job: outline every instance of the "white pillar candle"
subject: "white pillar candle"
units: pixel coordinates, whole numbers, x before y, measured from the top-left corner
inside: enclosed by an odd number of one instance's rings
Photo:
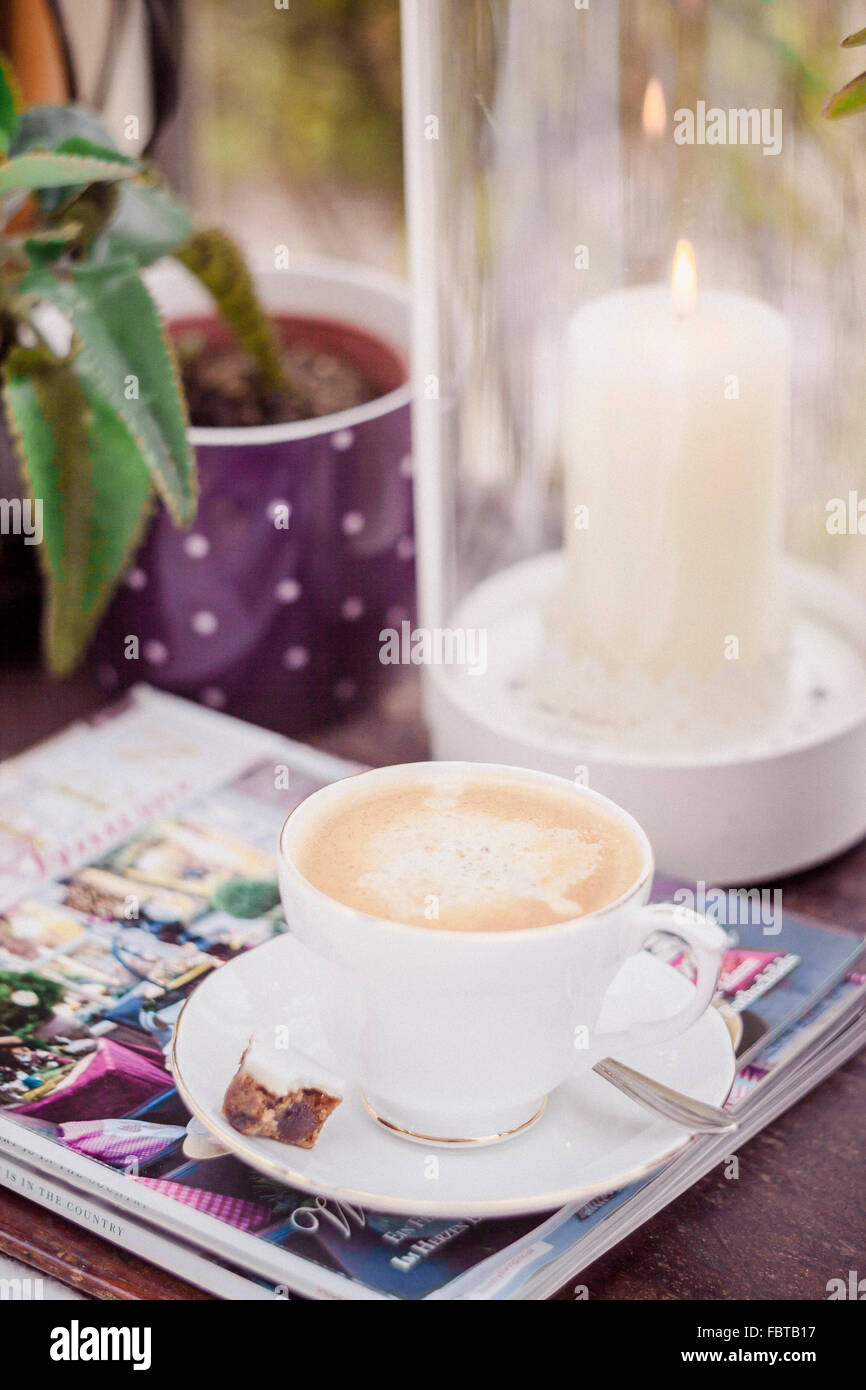
[[[634,666],[656,681],[678,672],[707,682],[729,662],[748,668],[781,646],[779,564],[782,539],[782,482],[789,386],[789,351],[786,324],[779,314],[753,297],[698,289],[691,246],[679,243],[671,283],[631,288],[592,301],[573,316],[567,331],[562,446],[565,479],[567,586],[563,615],[570,655],[599,664],[610,673]]]

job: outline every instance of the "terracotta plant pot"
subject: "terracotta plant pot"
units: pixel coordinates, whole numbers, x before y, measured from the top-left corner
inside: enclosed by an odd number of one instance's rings
[[[160,512],[103,624],[94,648],[99,680],[108,689],[119,689],[141,680],[288,734],[302,734],[355,710],[396,669],[379,663],[379,631],[414,615],[414,592],[410,435],[410,390],[407,380],[408,299],[401,283],[376,272],[329,262],[306,262],[301,269],[258,277],[264,304],[290,334],[303,322],[304,340],[349,357],[381,388],[382,394],[363,406],[311,420],[249,428],[192,428],[200,476],[199,514],[190,531],[180,531]],[[153,286],[163,306],[170,306],[172,333],[191,327],[215,341],[225,339],[198,288],[174,276]],[[138,638],[138,658],[127,658],[130,635]]]

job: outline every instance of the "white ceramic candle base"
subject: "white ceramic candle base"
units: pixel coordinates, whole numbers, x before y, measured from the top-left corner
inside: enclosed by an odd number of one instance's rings
[[[703,754],[651,739],[626,755],[614,731],[589,730],[539,698],[538,664],[545,614],[561,573],[562,557],[553,553],[507,568],[471,592],[450,619],[450,627],[486,630],[490,665],[485,675],[473,675],[454,667],[432,666],[425,673],[425,703],[434,757],[508,763],[580,778],[630,811],[645,827],[654,846],[659,871],[711,883],[747,886],[815,865],[850,846],[866,834],[866,611],[830,573],[787,561],[785,579],[791,614],[791,643],[784,702],[770,724],[751,735],[747,730]]]

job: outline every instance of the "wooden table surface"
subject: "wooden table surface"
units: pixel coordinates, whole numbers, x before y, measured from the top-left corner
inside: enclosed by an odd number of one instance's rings
[[[866,1050],[739,1151],[739,1177],[732,1181],[718,1168],[580,1275],[591,1299],[825,1299],[827,1281],[854,1269],[866,1274]],[[0,1187],[0,1250],[99,1299],[204,1299],[209,1295]],[[86,673],[57,686],[26,664],[4,670],[0,690],[0,757],[17,752],[98,708],[105,700]],[[374,764],[425,757],[425,740],[415,685],[407,684],[384,704],[346,724],[323,731],[309,741],[334,753]],[[785,908],[825,919],[853,932],[866,933],[866,843],[829,864],[783,882]],[[567,1287],[557,1297],[574,1298],[574,1287]]]

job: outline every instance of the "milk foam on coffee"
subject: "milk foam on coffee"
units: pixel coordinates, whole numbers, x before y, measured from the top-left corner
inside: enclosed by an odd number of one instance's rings
[[[299,871],[318,889],[349,907],[394,921],[447,930],[504,931],[549,925],[591,912],[616,900],[639,879],[642,863],[642,849],[625,827],[601,808],[578,796],[528,782],[466,777],[345,788],[345,795],[318,813],[304,829],[291,855]]]

